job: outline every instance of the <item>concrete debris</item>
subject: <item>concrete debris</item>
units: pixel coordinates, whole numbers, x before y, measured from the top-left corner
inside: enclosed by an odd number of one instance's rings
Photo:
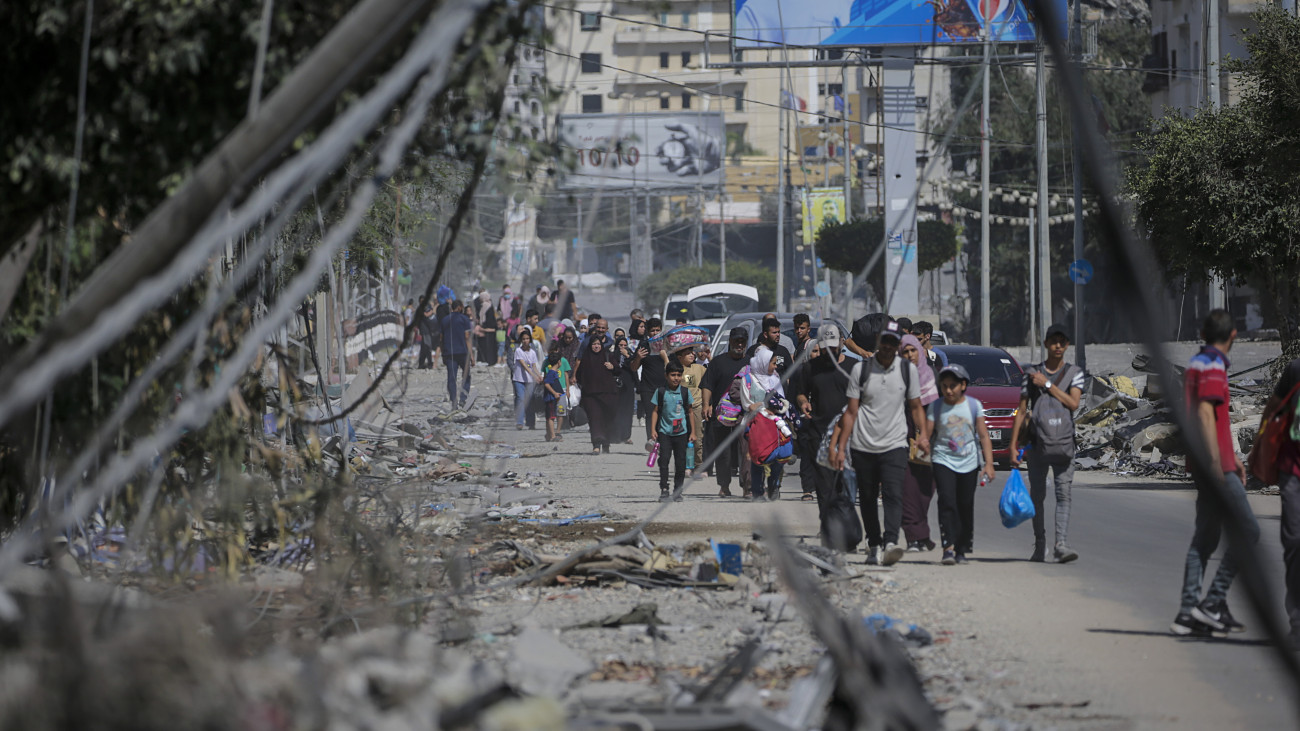
[[[512,685],[529,694],[555,698],[561,697],[574,680],[594,669],[592,663],[565,645],[550,631],[531,627],[523,630],[515,640],[511,655],[508,673]]]

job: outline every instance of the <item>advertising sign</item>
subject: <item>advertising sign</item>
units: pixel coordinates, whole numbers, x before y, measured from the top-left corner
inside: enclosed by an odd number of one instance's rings
[[[815,188],[804,191],[802,212],[803,216],[803,242],[813,242],[817,240],[817,234],[825,223],[832,222],[843,222],[845,206],[844,188]]]
[[[559,121],[560,144],[576,155],[576,167],[564,176],[560,188],[687,188],[700,184],[709,186],[721,184],[726,137],[722,112],[683,112],[671,113],[613,114],[583,114],[562,116]]]
[[[1032,42],[1036,40],[1034,18],[1022,0],[734,0],[734,45],[738,48],[758,48],[781,44],[804,46],[848,46],[949,44],[980,41],[985,24],[989,24],[991,39],[1001,42]],[[1067,15],[1065,0],[1044,0],[1057,3],[1061,38],[1066,37],[1065,19]]]

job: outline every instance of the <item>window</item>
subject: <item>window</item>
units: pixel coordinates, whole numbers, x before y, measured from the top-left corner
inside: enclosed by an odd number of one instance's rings
[[[520,101],[516,100],[513,105],[514,111],[517,114],[521,112],[521,106],[522,106]]]
[[[682,67],[687,67],[691,62],[692,55],[690,51],[682,51],[681,54],[681,63]]]
[[[816,54],[817,60],[838,60],[844,58],[844,49],[829,48],[827,49],[817,49]]]
[[[539,139],[539,131],[537,127],[530,127],[531,135],[530,135],[532,139]]]
[[[733,54],[732,61],[738,63],[743,62],[744,49],[738,48],[734,48],[733,50]],[[736,71],[739,73],[739,70]]]
[[[512,83],[517,86],[519,83],[519,74],[515,73],[512,78]]]
[[[659,101],[659,108],[662,110],[666,110],[670,109],[670,96],[660,96]]]
[[[928,109],[928,96],[916,96],[916,109]]]
[[[739,112],[745,111],[745,100],[743,92],[736,92],[734,99],[734,111]]]
[[[536,100],[530,101],[530,111],[532,115],[536,115],[540,114],[540,103]]]
[[[582,113],[589,114],[601,113],[603,110],[603,97],[598,94],[588,94],[582,96]]]
[[[597,12],[580,12],[581,31],[591,31],[600,29],[601,14]]]
[[[691,103],[693,94],[690,92],[682,92],[681,97],[681,107],[683,110],[687,110],[691,109]]]
[[[659,68],[664,69],[669,68],[670,58],[670,52],[659,52]]]
[[[835,83],[830,84],[826,83],[818,83],[818,92],[819,96],[835,96],[842,95],[843,91],[843,84]]]
[[[681,23],[682,27],[687,28],[691,28],[691,15],[690,11],[683,11],[681,14]]]
[[[660,12],[659,17],[659,24],[665,26],[669,25],[670,21],[670,14],[667,12]]]
[[[580,53],[581,73],[599,73],[602,71],[601,62],[601,54],[597,53]]]

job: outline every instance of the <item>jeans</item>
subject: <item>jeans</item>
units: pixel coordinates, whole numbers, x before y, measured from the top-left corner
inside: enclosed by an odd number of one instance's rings
[[[450,400],[455,407],[463,406],[468,395],[471,379],[470,364],[471,354],[467,353],[443,355],[447,371],[447,389]],[[464,371],[464,379],[462,391],[458,396],[458,377],[460,369]]]
[[[898,543],[901,524],[902,504],[902,486],[907,463],[908,448],[902,447],[882,453],[872,453],[850,450],[852,465],[856,473],[857,493],[869,548]],[[884,527],[882,531],[877,501],[878,496],[883,501]]]
[[[1074,471],[1074,458],[1061,456],[1047,457],[1032,448],[1025,453],[1029,476],[1029,490],[1035,511],[1032,521],[1036,545],[1045,545],[1045,520],[1044,505],[1046,493],[1046,480],[1049,467],[1053,471],[1056,503],[1055,514],[1055,545],[1064,545],[1067,540],[1071,503],[1071,490]]]
[[[964,555],[973,551],[973,522],[975,495],[978,484],[979,470],[959,473],[941,464],[935,464],[933,468],[934,484],[939,496],[939,512],[941,540],[945,549],[953,548],[956,553]]]
[[[902,528],[905,538],[909,543],[919,541],[929,541],[931,537],[928,515],[931,502],[935,492],[935,482],[932,466],[909,462],[904,476],[902,515]]]
[[[1280,482],[1281,504],[1281,540],[1285,570],[1285,607],[1289,619],[1292,637],[1300,637],[1300,479],[1293,474],[1284,474]]]
[[[530,429],[535,428],[536,420],[536,414],[532,406],[532,397],[537,384],[531,382],[527,383],[512,381],[515,397],[515,403],[516,425],[521,426],[527,425]]]
[[[674,491],[678,491],[682,488],[685,478],[685,457],[688,434],[670,435],[660,433],[657,438],[660,449],[658,460],[660,479],[660,487],[661,493],[668,491],[669,462],[670,458],[674,461],[673,486]]]
[[[1188,612],[1197,605],[1200,599],[1200,590],[1205,568],[1219,543],[1222,530],[1222,522],[1227,516],[1216,513],[1210,495],[1197,491],[1195,531],[1187,554],[1184,581],[1181,596],[1181,611]],[[1252,544],[1257,542],[1259,537],[1259,526],[1249,505],[1243,484],[1236,473],[1226,473],[1224,477],[1224,488],[1234,512],[1239,512],[1247,522],[1243,527],[1247,538]],[[1217,604],[1224,599],[1237,572],[1238,558],[1230,547],[1225,553],[1205,598],[1207,604]]]
[[[750,485],[753,496],[760,497],[764,496],[764,479],[766,474],[767,486],[767,493],[770,498],[774,498],[779,494],[785,465],[780,462],[773,462],[769,464],[754,464],[750,462]]]
[[[805,427],[798,432],[796,440],[796,452],[799,457],[798,473],[803,494],[815,494],[815,485],[816,481],[815,470],[815,458],[820,445],[822,435],[814,428]],[[811,418],[806,421],[811,424]]]

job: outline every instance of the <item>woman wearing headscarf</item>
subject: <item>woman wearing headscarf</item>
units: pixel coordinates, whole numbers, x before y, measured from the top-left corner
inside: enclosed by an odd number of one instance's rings
[[[621,333],[621,329],[616,331],[614,353],[617,357],[617,371],[620,377],[620,384],[616,395],[614,413],[608,428],[609,440],[615,443],[632,444],[633,423],[636,400],[636,376],[630,368],[634,353],[626,336]]]
[[[587,413],[593,454],[610,453],[610,440],[609,425],[613,418],[621,376],[618,366],[618,354],[606,348],[603,340],[592,338],[582,351],[575,379],[582,390],[581,406]]]
[[[904,477],[902,503],[902,528],[909,551],[931,551],[937,545],[931,540],[928,513],[935,490],[931,463],[927,460],[910,457]],[[934,371],[921,359],[926,358],[925,351],[919,339],[909,334],[902,337],[899,352],[901,356],[915,365],[920,378],[919,388],[922,405],[926,408],[939,397]],[[919,434],[921,425],[913,425],[910,411],[905,410],[908,420],[909,438]]]
[[[496,338],[496,332],[498,325],[490,295],[485,291],[481,292],[475,310],[476,311],[478,359],[490,366],[496,366],[498,349]]]

